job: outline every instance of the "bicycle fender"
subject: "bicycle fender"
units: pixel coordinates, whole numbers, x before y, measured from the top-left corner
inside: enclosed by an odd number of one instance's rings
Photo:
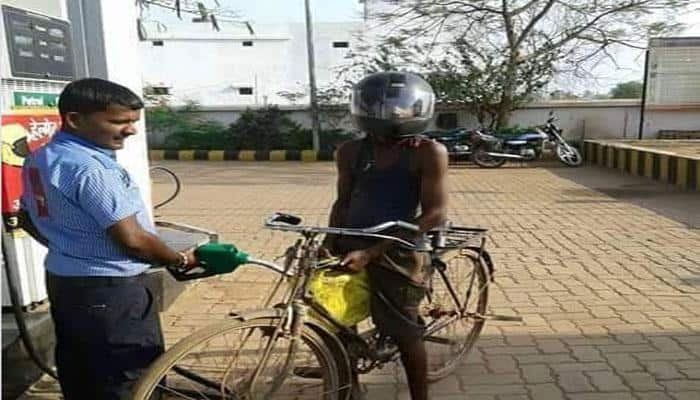
[[[495,283],[494,271],[495,273],[495,267],[491,257],[487,250],[474,246],[468,246],[466,248],[475,252],[478,254],[480,253],[488,269],[490,281]]]

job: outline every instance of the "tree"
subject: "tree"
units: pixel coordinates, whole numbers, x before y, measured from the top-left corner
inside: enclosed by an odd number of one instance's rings
[[[220,31],[220,22],[226,22],[245,25],[251,35],[255,34],[249,21],[242,21],[242,15],[237,11],[222,7],[218,0],[212,0],[213,2],[208,8],[204,1],[194,0],[135,0],[141,11],[141,16],[137,21],[138,32],[142,40],[146,37],[145,29],[143,25],[144,19],[144,12],[152,7],[162,9],[173,11],[176,13],[178,18],[182,19],[182,14],[188,14],[195,15],[191,21],[197,23],[210,23],[215,31]],[[159,21],[159,26],[163,26]]]
[[[471,105],[482,118],[492,117],[491,123],[498,127],[506,126],[510,112],[542,89],[555,74],[570,74],[574,77],[591,77],[591,71],[604,57],[615,61],[609,49],[616,46],[640,47],[650,35],[662,35],[680,28],[673,18],[689,6],[691,0],[405,0],[385,10],[371,15],[381,44],[375,52],[390,51],[388,58],[399,58],[399,65],[423,72],[435,86],[440,100]],[[352,55],[356,57],[351,66],[378,66],[371,54]]]
[[[641,98],[642,96],[643,85],[642,82],[636,81],[627,81],[629,82],[620,83],[615,86],[610,92],[611,98]]]

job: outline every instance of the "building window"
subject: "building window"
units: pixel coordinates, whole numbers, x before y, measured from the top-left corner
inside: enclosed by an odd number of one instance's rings
[[[348,48],[349,46],[349,42],[345,41],[337,41],[333,42],[333,47],[336,48]]]
[[[458,124],[457,115],[456,113],[442,113],[438,115],[436,123],[437,127],[444,129],[451,129],[456,128]]]
[[[242,95],[252,95],[253,93],[253,88],[251,87],[243,87],[239,88],[239,94]]]
[[[243,41],[242,44],[243,47],[252,47],[253,45],[253,41]]]
[[[155,46],[163,46],[164,44],[165,43],[161,40],[155,40],[157,41],[152,41],[152,45]]]

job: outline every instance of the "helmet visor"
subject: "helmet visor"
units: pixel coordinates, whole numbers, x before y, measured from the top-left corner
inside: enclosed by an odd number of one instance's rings
[[[432,91],[403,83],[389,83],[388,86],[380,86],[357,88],[353,90],[350,107],[352,116],[366,117],[385,120],[406,120],[428,118],[432,117],[434,104],[434,95]]]

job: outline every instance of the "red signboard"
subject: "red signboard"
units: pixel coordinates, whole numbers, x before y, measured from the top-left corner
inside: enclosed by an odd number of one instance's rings
[[[47,110],[37,110],[30,113],[9,114],[0,116],[2,147],[2,215],[7,227],[11,229],[16,227],[16,214],[20,208],[19,200],[22,192],[21,171],[22,165],[26,156],[48,142],[50,138],[60,125],[60,116],[54,112]]]

